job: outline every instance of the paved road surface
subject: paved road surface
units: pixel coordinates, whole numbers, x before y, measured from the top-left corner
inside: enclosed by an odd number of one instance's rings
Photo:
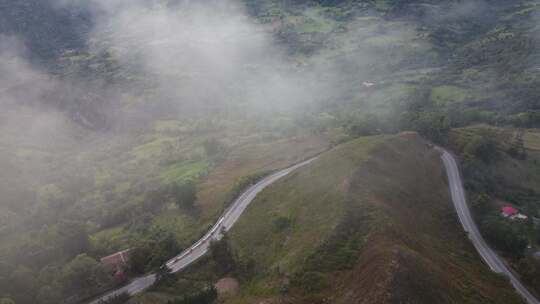
[[[293,171],[310,163],[316,159],[316,157],[278,172],[266,177],[257,183],[251,186],[237,198],[219,219],[217,222],[200,240],[177,256],[169,260],[166,264],[174,273],[182,270],[201,257],[208,251],[211,240],[218,240],[222,238],[222,231],[228,231],[239,218],[242,213],[258,194],[265,188]],[[101,300],[106,300],[117,295],[124,293],[131,295],[139,293],[153,285],[156,280],[155,274],[151,274],[134,279],[128,285],[112,291],[91,302],[91,304],[97,304]]]
[[[538,300],[526,289],[516,276],[506,265],[503,261],[487,244],[482,237],[472,217],[466,201],[465,193],[457,164],[455,158],[448,152],[442,149],[438,148],[442,153],[442,159],[447,172],[452,200],[459,217],[461,223],[465,231],[467,232],[470,239],[482,258],[491,269],[492,271],[503,274],[509,278],[512,284],[520,295],[530,304],[540,304]]]

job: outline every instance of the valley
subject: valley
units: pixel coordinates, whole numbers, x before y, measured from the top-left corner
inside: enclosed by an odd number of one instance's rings
[[[0,304],[83,304],[116,290],[129,290],[130,296],[118,291],[104,303],[158,304],[267,303],[525,303],[535,303],[534,296],[540,293],[540,194],[540,125],[539,82],[540,2],[533,0],[505,1],[380,0],[202,1],[170,0],[0,0]],[[294,168],[310,158],[313,162]]]

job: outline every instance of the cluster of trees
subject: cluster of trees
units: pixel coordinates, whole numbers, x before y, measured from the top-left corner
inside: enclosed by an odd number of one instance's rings
[[[217,275],[222,276],[233,273],[237,277],[243,279],[250,279],[256,272],[256,267],[255,262],[251,259],[241,259],[231,246],[228,236],[224,235],[222,239],[218,241],[212,241],[210,245],[210,257],[213,262],[214,271]]]
[[[61,299],[65,299],[77,295],[83,296],[109,286],[114,283],[107,270],[100,265],[95,259],[84,253],[91,251],[88,233],[84,224],[80,222],[71,220],[64,220],[55,225],[43,228],[37,238],[38,242],[28,242],[19,247],[14,248],[13,252],[4,261],[0,261],[0,294],[8,295],[18,303],[59,303]]]
[[[471,206],[476,220],[479,224],[482,233],[490,243],[498,249],[514,257],[518,258],[522,257],[528,244],[527,235],[531,228],[525,223],[510,221],[501,217],[499,208],[492,204],[492,199],[490,195],[496,194],[498,181],[497,182],[495,172],[497,163],[505,157],[504,150],[498,142],[500,135],[490,131],[484,131],[460,137],[461,143],[457,148],[462,156],[463,161],[462,165],[465,181],[465,185],[471,194],[470,199]]]
[[[152,271],[157,271],[169,259],[173,257],[181,251],[181,247],[174,234],[163,229],[156,229],[147,234],[144,239],[136,243],[130,254],[129,268],[132,273],[137,275]]]
[[[473,135],[468,141],[463,150],[464,156],[465,158],[472,159],[480,160],[486,164],[489,164],[495,161],[499,155],[499,153],[496,140],[492,136],[486,135]]]
[[[189,210],[192,209],[197,198],[196,193],[196,184],[191,180],[181,183],[176,183],[170,186],[170,193],[178,207]]]
[[[2,293],[17,303],[57,304],[67,299],[78,300],[88,297],[114,286],[118,283],[112,275],[112,270],[87,254],[82,252],[64,265],[48,265],[36,273],[32,268],[23,265],[13,268],[7,263],[0,263],[0,283],[2,287]],[[155,229],[145,235],[143,240],[136,243],[131,255],[128,271],[134,275],[142,274],[151,271],[160,271],[162,265],[169,259],[181,251],[181,247],[172,233],[161,229]]]
[[[104,211],[103,217],[99,220],[100,228],[104,228],[113,227],[122,224],[131,222],[134,226],[138,226],[141,222],[145,222],[143,218],[150,218],[159,212],[169,202],[174,201],[178,207],[185,211],[192,211],[196,198],[196,186],[195,182],[190,180],[179,183],[161,184],[154,186],[149,186],[143,191],[139,193],[145,198],[139,203],[128,202],[115,207],[113,206],[108,210]]]
[[[504,219],[497,215],[492,215],[488,216],[485,216],[482,221],[480,227],[483,234],[496,248],[518,258],[523,256],[525,250],[528,244],[528,240],[523,230],[522,223],[514,223]]]
[[[444,113],[436,112],[407,112],[402,114],[401,121],[401,129],[406,130],[412,130],[416,131],[423,136],[437,143],[445,143],[447,139],[448,133],[450,130],[450,122],[448,118]]]
[[[79,254],[72,260],[62,266],[47,266],[37,273],[31,268],[24,266],[18,266],[14,269],[10,269],[4,264],[2,271],[6,271],[7,277],[1,278],[3,290],[15,303],[25,303],[56,304],[61,302],[66,299],[80,299],[94,294],[112,286],[116,283],[111,275],[110,270],[93,258],[85,254]]]
[[[540,112],[532,111],[528,111],[526,112],[522,112],[514,115],[508,116],[507,120],[509,124],[510,124],[516,127],[523,128],[530,128],[539,127],[540,125]]]
[[[485,134],[477,134],[466,137],[466,142],[461,146],[457,148],[463,159],[462,168],[465,180],[465,185],[468,190],[478,193],[491,193],[495,190],[496,184],[493,171],[497,161],[502,157],[500,149],[497,143],[495,134],[487,133]]]
[[[523,130],[519,130],[512,140],[510,144],[510,146],[507,151],[508,154],[516,159],[525,160],[527,159],[527,151],[526,151],[523,138],[524,134]]]
[[[447,144],[449,132],[452,128],[464,127],[473,124],[483,123],[500,126],[511,126],[521,128],[540,126],[540,112],[525,112],[513,115],[495,112],[476,107],[463,105],[448,107],[435,104],[430,98],[429,94],[430,86],[423,84],[417,87],[414,94],[408,97],[404,96],[403,101],[404,105],[402,109],[397,109],[391,114],[380,114],[368,113],[355,117],[340,120],[335,115],[333,125],[342,124],[348,135],[352,137],[365,136],[403,131],[415,131],[432,141],[441,144]],[[518,135],[513,142],[513,150],[506,151],[516,158],[525,158],[526,156]]]
[[[540,260],[534,257],[528,257],[521,259],[517,265],[517,269],[522,279],[537,292],[540,291]]]
[[[35,235],[6,253],[0,261],[0,296],[8,296],[18,304],[31,303],[58,303],[67,298],[82,298],[110,287],[116,283],[109,270],[102,267],[96,258],[113,252],[108,247],[91,246],[87,224],[79,219],[65,219],[49,225],[44,225]],[[156,231],[147,229],[152,217],[165,203],[173,201],[181,208],[188,211],[193,208],[196,197],[196,186],[194,182],[189,181],[181,184],[171,184],[143,190],[144,200],[136,206],[129,204],[110,209],[102,219],[101,228],[110,227],[130,221],[134,224],[128,226],[133,233],[140,236],[140,241],[133,243],[133,257],[130,269],[135,275],[155,269],[180,251],[180,247],[174,235],[168,231]]]
[[[227,235],[225,235],[221,240],[217,241],[212,241],[210,245],[210,255],[213,261],[215,262],[216,270],[220,275],[223,275],[231,272],[237,269],[238,265],[237,259],[229,243]]]
[[[540,291],[540,261],[536,258],[527,254],[527,247],[533,240],[540,244],[540,227],[530,218],[538,214],[538,193],[516,181],[508,181],[502,173],[508,168],[504,163],[522,163],[528,158],[523,139],[523,131],[519,130],[511,134],[485,130],[460,136],[458,141],[466,141],[456,145],[463,159],[462,166],[466,185],[470,194],[469,200],[476,220],[483,235],[493,247],[499,250],[512,259],[513,264],[523,280],[536,291]],[[492,197],[498,197],[519,205],[522,212],[530,217],[526,220],[511,220],[500,216],[500,206],[493,203]]]
[[[208,139],[203,142],[203,146],[205,153],[209,159],[216,161],[218,161],[224,157],[227,152],[227,148],[225,145],[215,138],[211,138],[209,139]]]
[[[345,123],[345,129],[348,135],[352,137],[366,136],[389,133],[393,133],[401,131],[415,131],[427,138],[437,143],[444,144],[447,140],[448,134],[451,128],[451,121],[445,112],[433,111],[421,111],[405,111],[396,116],[388,116],[384,117],[375,115],[367,115],[353,119]]]
[[[470,200],[470,204],[474,215],[477,219],[479,221],[490,212],[493,211],[493,207],[491,205],[491,199],[487,193],[483,192],[472,196]]]
[[[302,288],[305,291],[309,293],[314,293],[318,292],[329,286],[325,278],[325,274],[320,272],[314,271],[307,271],[305,272],[300,272],[296,274],[291,283],[295,286]]]
[[[218,294],[216,289],[212,286],[213,287],[209,287],[202,291],[196,294],[192,295],[185,296],[181,298],[170,301],[168,301],[168,304],[210,304],[214,303],[217,298]]]

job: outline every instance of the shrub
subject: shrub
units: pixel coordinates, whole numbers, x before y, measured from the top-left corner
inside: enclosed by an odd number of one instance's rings
[[[127,302],[130,298],[129,294],[125,293],[121,293],[121,294],[116,295],[109,298],[105,300],[101,300],[97,303],[100,304],[122,304]]]
[[[474,212],[474,214],[478,217],[484,216],[490,209],[490,198],[486,193],[482,192],[482,193],[475,195],[471,201],[472,208]]]
[[[303,272],[296,275],[292,282],[292,284],[301,288],[307,292],[314,293],[323,290],[326,286],[325,278],[323,274],[319,272],[311,271],[306,271],[308,272]]]
[[[288,217],[280,216],[273,220],[273,225],[274,229],[276,232],[280,232],[290,227],[292,222]]]
[[[527,239],[510,223],[500,219],[496,216],[486,218],[482,223],[481,228],[483,233],[490,242],[494,244],[497,248],[517,257],[523,256],[524,251],[528,243]]]
[[[210,243],[210,254],[212,258],[215,262],[218,268],[218,272],[222,274],[226,274],[236,269],[237,267],[237,261],[235,257],[229,244],[227,236],[224,236],[221,240],[217,241],[215,240]]]
[[[213,286],[201,292],[194,295],[189,296],[185,296],[179,299],[174,300],[172,301],[168,301],[168,304],[209,304],[214,303],[214,302],[217,298],[217,292],[216,290]]]
[[[192,181],[188,181],[181,184],[176,184],[172,185],[171,193],[174,198],[176,203],[180,208],[189,209],[193,208],[194,204],[196,200],[196,184]]]
[[[469,155],[481,160],[487,164],[492,162],[497,159],[498,154],[497,145],[494,139],[490,137],[486,136],[473,136],[473,138],[468,142],[464,148],[464,154]]]

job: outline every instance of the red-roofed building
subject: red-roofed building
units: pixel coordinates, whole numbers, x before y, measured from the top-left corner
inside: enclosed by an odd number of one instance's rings
[[[115,280],[116,278],[117,282],[122,283],[126,281],[127,279],[127,277],[124,271],[120,270],[117,270],[115,274]]]
[[[111,255],[101,258],[100,262],[105,265],[111,268],[111,269],[120,270],[125,269],[129,260],[130,256],[130,249],[126,249],[128,250],[121,251]]]
[[[520,212],[515,208],[510,206],[506,206],[501,209],[501,215],[504,217],[510,217],[518,214]]]

